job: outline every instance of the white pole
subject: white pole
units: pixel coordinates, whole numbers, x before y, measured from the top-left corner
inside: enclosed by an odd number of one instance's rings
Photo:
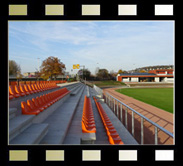
[[[38,73],[40,69],[39,68],[39,59],[41,58],[37,58],[38,60]]]

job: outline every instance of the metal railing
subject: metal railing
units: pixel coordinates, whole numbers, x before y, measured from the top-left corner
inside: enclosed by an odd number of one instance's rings
[[[123,112],[123,105],[125,108],[125,124],[124,124],[127,129],[128,126],[127,119],[128,110],[131,110],[132,112],[132,132],[131,130],[133,137],[134,135],[134,113],[140,116],[141,118],[141,144],[145,143],[144,142],[144,120],[148,121],[150,123],[154,126],[155,136],[155,145],[159,144],[158,143],[158,129],[162,131],[169,136],[173,138],[174,138],[173,134],[167,130],[160,126],[156,123],[152,121],[143,115],[136,111],[132,108],[125,104],[108,93],[106,93],[105,97],[105,101],[108,105],[114,112],[121,122],[123,123],[123,115],[122,110]],[[120,108],[121,114],[120,112],[120,117],[118,116],[119,110],[119,106],[120,104]],[[117,102],[117,106],[115,105]]]
[[[101,95],[101,98],[103,98],[103,90],[97,86],[95,84],[93,87],[96,92],[100,95]]]

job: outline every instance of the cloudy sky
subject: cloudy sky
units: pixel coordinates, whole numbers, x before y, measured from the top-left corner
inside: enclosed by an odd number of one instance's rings
[[[15,60],[21,67],[21,72],[32,72],[36,70],[43,60],[50,56],[58,57],[66,66],[66,71],[72,73],[76,73],[78,70],[71,71],[73,64],[77,64],[84,65],[94,74],[96,67],[109,69],[108,70],[118,71],[119,69],[128,70],[151,65],[170,65],[174,64],[174,21],[104,21],[9,21],[9,60]]]

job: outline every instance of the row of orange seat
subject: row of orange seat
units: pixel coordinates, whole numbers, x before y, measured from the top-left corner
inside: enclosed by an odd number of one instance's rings
[[[22,84],[18,85],[20,86],[16,85],[15,86],[9,85],[9,100],[14,99],[12,98],[16,98],[27,95],[40,92],[47,90],[54,89],[54,88],[58,88],[59,87],[55,84],[57,83],[48,83],[44,84]]]
[[[50,106],[65,96],[69,93],[71,92],[66,88],[62,88],[64,89],[61,89],[51,92],[47,94],[44,94],[38,97],[38,95],[36,98],[32,98],[32,100],[27,100],[27,102],[23,101],[21,102],[22,114],[31,115],[37,115],[41,112],[43,111]]]
[[[82,126],[82,132],[85,133],[96,133],[96,129],[94,117],[93,112],[91,101],[89,97],[85,96],[83,109],[82,120],[81,122]]]
[[[93,98],[94,100],[96,105],[101,118],[104,126],[105,127],[108,138],[110,144],[116,144],[116,145],[120,144],[124,144],[121,139],[115,128],[111,122],[108,116],[102,106],[97,100],[94,96]]]

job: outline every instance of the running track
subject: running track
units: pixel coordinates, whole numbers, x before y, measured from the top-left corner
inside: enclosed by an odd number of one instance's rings
[[[174,114],[172,114],[163,110],[145,103],[135,99],[119,93],[114,90],[119,88],[109,88],[107,89],[103,89],[104,95],[104,97],[106,92],[107,92],[113,96],[129,106],[138,112],[145,116],[151,120],[164,128],[172,133],[174,132]],[[144,144],[154,144],[155,139],[154,138],[154,126],[152,126],[149,122],[145,121],[144,122]],[[163,132],[158,130],[158,144],[170,145],[174,144],[173,139],[169,136]],[[135,133],[134,131],[135,138],[138,142],[139,144],[141,139],[140,131],[141,133],[140,123],[141,125],[141,118],[137,115],[133,114],[136,116],[134,116],[135,120],[134,119],[135,127]],[[128,129],[131,133],[131,111],[128,111]],[[123,122],[125,121],[123,117]],[[124,111],[123,109],[123,113],[124,115]]]

